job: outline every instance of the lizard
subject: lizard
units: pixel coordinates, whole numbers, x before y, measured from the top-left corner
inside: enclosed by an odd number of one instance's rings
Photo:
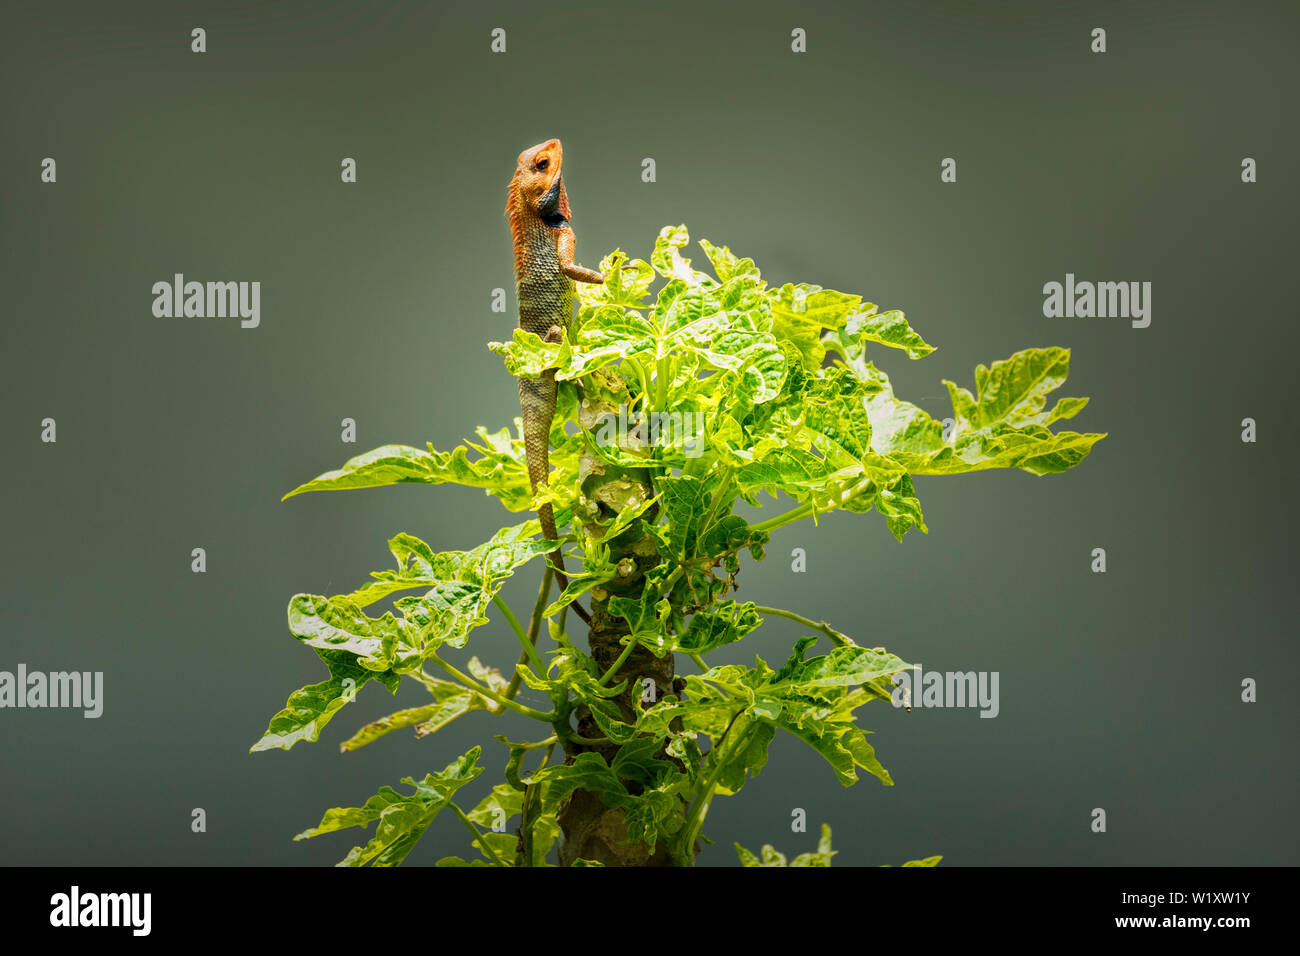
[[[506,211],[513,242],[519,327],[553,344],[562,341],[572,320],[575,282],[604,283],[606,275],[575,263],[576,237],[569,220],[571,214],[562,174],[562,147],[559,139],[551,139],[520,152],[509,187]],[[518,377],[527,469],[534,497],[547,485],[549,470],[549,434],[556,407],[557,388],[554,370],[547,370],[536,380]],[[537,510],[543,534],[550,540],[558,539],[551,502],[544,502]],[[561,591],[569,587],[561,552],[558,548],[549,555]],[[590,617],[576,601],[573,609],[589,625]]]

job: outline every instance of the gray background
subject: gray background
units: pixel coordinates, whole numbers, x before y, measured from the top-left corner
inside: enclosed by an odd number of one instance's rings
[[[1069,394],[1093,397],[1075,428],[1110,433],[1078,470],[1044,479],[1007,471],[916,481],[931,533],[893,541],[879,516],[838,515],[778,532],[765,565],[745,564],[740,596],[801,610],[930,669],[1000,671],[1002,715],[867,706],[859,715],[897,786],[841,787],[821,759],[794,739],[777,739],[768,768],[741,795],[715,802],[701,865],[735,865],[732,841],[802,853],[828,821],[843,864],[879,864],[944,853],[946,864],[1297,864],[1293,441],[1283,414],[1294,398],[1296,10],[1295,4],[686,4],[6,4],[3,35],[3,510],[0,668],[104,670],[107,703],[99,721],[68,711],[0,710],[0,861],[12,864],[328,864],[344,856],[353,834],[292,843],[329,806],[359,804],[380,785],[439,768],[476,741],[486,744],[484,791],[506,757],[490,735],[525,728],[479,712],[421,742],[402,732],[352,755],[336,749],[361,723],[422,698],[368,687],[315,744],[251,755],[247,751],[291,691],[325,676],[319,660],[286,632],[285,607],[293,592],[344,593],[390,562],[385,539],[404,529],[443,549],[471,547],[514,518],[476,490],[411,486],[278,500],[286,490],[364,450],[390,442],[451,448],[479,422],[497,428],[517,414],[515,386],[485,341],[507,337],[515,318],[489,312],[490,289],[512,284],[503,192],[519,150],[559,135],[584,265],[616,246],[645,257],[659,227],[674,222],[756,259],[770,282],[811,281],[899,309],[939,351],[922,361],[875,349],[901,395],[944,415],[943,377],[971,385],[974,366],[1034,345],[1073,348]],[[152,317],[150,285],[177,272],[198,280],[261,280],[262,324]],[[1153,323],[1042,317],[1042,285],[1069,272],[1082,279],[1152,281]],[[782,661],[800,629],[775,620],[722,659]],[[470,852],[461,826],[440,818],[410,861]],[[508,668],[518,645],[501,624],[476,630],[469,650]],[[531,572],[505,592],[523,610],[535,589]],[[489,30],[507,28],[509,53],[489,55]],[[1091,27],[1108,28],[1109,53],[1089,53]],[[1238,701],[1244,676],[1261,681],[1257,705]],[[208,54],[189,53],[190,28],[208,29]],[[339,183],[341,157],[358,159],[359,183]],[[1260,182],[1240,183],[1241,157],[1258,159]],[[808,54],[788,51],[792,26],[808,30]],[[940,184],[939,161],[958,159],[958,184]],[[1243,416],[1259,420],[1258,444],[1238,440]],[[807,548],[808,573],[790,573],[790,548]],[[38,181],[43,156],[58,160],[57,185]],[[1089,812],[1106,807],[1110,832],[1091,834]],[[339,442],[341,418],[359,422],[357,445]],[[1092,548],[1108,549],[1108,573],[1089,573]],[[190,808],[207,809],[208,833],[190,833]],[[58,444],[38,440],[43,417],[58,419]],[[809,833],[789,832],[792,808],[808,811]],[[189,571],[194,546],[207,548],[208,574]],[[658,183],[639,182],[645,156],[657,159]]]

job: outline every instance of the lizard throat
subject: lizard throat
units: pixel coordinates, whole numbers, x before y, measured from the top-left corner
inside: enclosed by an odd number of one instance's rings
[[[538,202],[538,218],[548,227],[554,229],[566,228],[569,224],[565,215],[561,212],[560,203],[560,198],[563,188],[562,176],[557,176],[553,185],[540,198]]]

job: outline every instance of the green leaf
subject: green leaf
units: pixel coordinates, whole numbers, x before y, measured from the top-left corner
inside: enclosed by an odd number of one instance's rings
[[[531,521],[498,531],[491,540],[469,551],[434,552],[426,543],[410,535],[400,534],[389,542],[399,570],[372,573],[377,580],[348,595],[332,596],[298,594],[289,602],[289,631],[303,643],[319,650],[353,654],[357,665],[370,671],[405,671],[416,667],[442,646],[463,647],[471,630],[487,622],[487,609],[509,575],[518,567],[554,548],[555,543],[537,536],[538,522]],[[402,597],[393,603],[401,618],[390,612],[371,618],[362,608],[395,592],[413,588],[427,589],[423,595]],[[472,700],[445,704],[435,728],[475,705]]]
[[[557,599],[545,608],[543,616],[549,618],[594,588],[609,581],[617,576],[617,566],[606,563],[579,573],[568,573],[569,584]]]
[[[398,566],[398,571],[371,572],[375,580],[347,596],[364,607],[396,591],[464,583],[480,591],[503,582],[517,569],[540,555],[549,554],[557,544],[540,536],[540,524],[535,519],[501,529],[486,542],[468,551],[434,552],[428,544],[409,534],[399,534],[388,543]],[[558,521],[565,516],[556,515]]]
[[[300,741],[316,742],[323,728],[342,707],[353,699],[360,687],[372,679],[378,679],[396,688],[397,675],[380,673],[358,666],[353,656],[344,652],[329,650],[316,650],[331,672],[329,680],[304,687],[290,695],[285,708],[272,717],[264,735],[249,749],[252,753],[277,748],[287,750]]]
[[[923,338],[910,327],[901,311],[891,310],[881,313],[875,312],[873,306],[870,311],[855,313],[846,320],[843,337],[855,343],[872,342],[904,350],[910,359],[919,359],[935,351],[934,347],[925,342]]]
[[[639,794],[632,794],[600,754],[586,751],[577,755],[571,764],[549,766],[537,773],[537,779],[546,783],[542,805],[545,812],[555,812],[563,798],[577,788],[595,793],[606,806],[621,810],[627,826],[627,843],[640,841],[653,848],[661,837],[668,837],[679,831],[684,822],[679,792],[685,777],[673,765],[664,760],[672,772],[664,771],[667,778],[657,787],[643,789]],[[621,763],[622,769],[628,769],[630,762]]]
[[[433,716],[443,705],[436,703],[419,707],[405,709],[394,713],[365,725],[351,738],[340,745],[340,752],[347,752],[358,749],[393,731],[421,723]],[[468,692],[462,696],[469,697]]]
[[[290,631],[309,646],[349,652],[358,656],[361,666],[374,670],[412,667],[442,646],[463,647],[471,630],[487,622],[487,608],[515,569],[553,550],[556,543],[538,536],[539,522],[532,520],[500,530],[488,541],[469,551],[434,552],[430,546],[412,535],[399,534],[388,543],[399,568],[395,571],[372,572],[375,581],[343,596],[296,595],[289,606]],[[425,590],[424,595],[402,597],[393,604],[403,617],[398,620],[391,611],[373,619],[362,608],[396,592],[415,588]]]
[[[661,657],[670,649],[666,623],[670,608],[669,600],[660,598],[657,588],[648,582],[639,597],[634,599],[618,595],[611,596],[606,606],[611,616],[624,618],[628,623],[630,636]]]
[[[877,677],[893,675],[907,670],[910,666],[899,657],[880,648],[866,648],[855,645],[834,647],[827,655],[802,661],[802,653],[818,638],[807,637],[800,640],[791,658],[771,682],[774,686],[786,685],[804,690],[817,687],[848,687],[864,683]]]
[[[322,650],[342,651],[356,656],[358,665],[374,671],[388,670],[400,661],[405,663],[418,654],[421,644],[420,629],[409,621],[398,619],[390,611],[378,618],[368,617],[355,602],[344,596],[329,597],[299,593],[292,598],[288,611],[289,631],[304,644]]]
[[[759,774],[766,765],[770,743],[775,737],[776,727],[767,720],[744,724],[738,719],[731,731],[737,735],[738,745],[733,747],[721,746],[719,758],[725,761],[718,777],[718,792],[724,794],[737,794],[746,782]]]
[[[368,827],[370,823],[379,821],[374,836],[364,847],[354,847],[338,866],[397,866],[404,860],[441,810],[449,805],[457,791],[474,780],[483,770],[475,765],[482,749],[476,746],[436,774],[428,774],[419,782],[408,776],[400,782],[415,789],[412,794],[404,795],[390,787],[384,786],[361,807],[331,809],[326,811],[319,825],[297,835],[294,839],[301,840],[352,827]]]
[[[746,258],[737,258],[728,247],[716,247],[706,239],[702,238],[697,242],[705,252],[719,280],[724,284],[739,276],[751,277],[756,280],[760,278],[760,274],[752,259]]]
[[[451,483],[480,488],[500,499],[509,510],[520,511],[530,507],[532,498],[522,440],[512,439],[505,430],[492,434],[480,427],[477,431],[481,444],[467,443],[447,452],[437,452],[430,444],[427,451],[404,445],[386,445],[350,459],[338,470],[326,472],[289,492],[282,500],[310,491],[358,489],[405,483],[442,484]],[[478,457],[470,459],[470,450],[478,452]]]
[[[567,340],[553,343],[543,340],[537,333],[515,328],[510,343],[498,342],[489,342],[489,348],[504,356],[506,367],[511,375],[535,380],[545,371],[564,367],[571,357],[572,349]]]
[[[894,459],[912,474],[956,474],[992,468],[1017,468],[1036,475],[1064,472],[1080,463],[1104,434],[1065,432],[1053,433],[1046,424],[1076,415],[1086,404],[1086,399],[1062,399],[1050,411],[1044,411],[1047,393],[1063,384],[1068,371],[1069,351],[1061,348],[1024,350],[990,367],[977,366],[975,394],[945,380],[953,406],[955,423],[950,442],[944,442],[942,425],[916,406],[895,398],[886,376],[868,362],[864,370],[883,388],[867,399],[866,406],[871,425],[873,450]]]
[[[354,751],[395,730],[414,726],[417,739],[432,734],[460,716],[477,709],[491,710],[494,704],[488,698],[449,681],[426,679],[426,685],[435,699],[435,703],[402,710],[366,725],[340,746],[341,752]],[[488,681],[488,686],[505,685],[505,681]]]
[[[881,488],[874,501],[875,506],[885,517],[890,531],[900,541],[907,532],[913,528],[918,528],[924,533],[928,533],[920,503],[915,495],[910,475],[903,475],[895,484],[889,487]]]
[[[608,277],[603,285],[583,284],[586,291],[585,301],[594,304],[603,304],[635,309],[643,308],[649,288],[655,277],[655,271],[651,265],[641,260],[629,260],[621,250],[615,249],[601,260],[598,269]]]
[[[521,814],[524,794],[507,783],[502,783],[495,786],[466,816],[477,825],[491,829],[498,823],[504,824],[511,818]]]
[[[746,849],[737,842],[734,845],[738,853],[742,866],[749,867],[758,867],[762,866],[761,860],[750,851]]]
[[[814,448],[823,455],[828,463],[841,467],[859,462],[869,449],[871,426],[863,403],[871,391],[847,369],[829,369],[809,384],[803,395],[804,430]]]
[[[817,851],[801,854],[787,864],[786,857],[769,844],[762,846],[762,860],[736,842],[735,844],[742,866],[753,867],[828,867],[832,865],[831,858],[838,852],[831,849],[831,830],[828,824],[823,824]]]
[[[729,665],[713,668],[699,677],[687,676],[683,700],[672,712],[656,712],[656,716],[680,719],[683,727],[703,729],[714,736],[727,710],[738,719],[755,720],[786,731],[805,741],[827,761],[845,787],[857,782],[856,768],[865,769],[889,786],[893,781],[875,756],[863,730],[854,723],[853,710],[875,696],[858,685],[908,669],[907,663],[880,648],[863,648],[851,643],[838,646],[827,655],[805,660],[804,654],[819,638],[808,636],[799,639],[788,662],[775,674],[759,657],[752,668]],[[738,767],[729,767],[722,781],[727,792],[735,792],[743,783],[742,766],[757,772],[766,758],[766,743],[760,739],[760,749],[748,751]]]
[[[976,366],[975,375],[978,396],[976,426],[984,427],[1000,422],[1019,424],[1042,411],[1048,393],[1061,386],[1068,376],[1070,351],[1058,347],[1045,349],[1027,349],[1016,353],[1008,359],[992,363],[992,367]]]
[[[831,849],[831,829],[828,824],[823,823],[821,827],[821,834],[816,852],[801,854],[791,862],[790,866],[828,867],[832,866],[831,859],[837,852]]]
[[[659,740],[649,737],[637,737],[620,746],[610,766],[613,773],[621,779],[634,781],[643,787],[652,789],[680,778],[681,771],[670,761],[657,755],[662,746]]]
[[[689,234],[685,225],[663,227],[656,240],[650,263],[659,274],[671,279],[675,278],[692,284],[713,282],[710,278],[692,269],[689,260],[682,257],[679,251],[689,243]]]
[[[709,501],[705,483],[694,476],[683,475],[678,477],[666,476],[661,479],[659,485],[661,496],[660,514],[663,520],[663,531],[659,532],[661,545],[660,550],[664,557],[680,562],[693,555],[700,522],[703,518]]]
[[[545,692],[556,701],[571,697],[573,703],[587,706],[602,733],[616,741],[628,740],[633,734],[633,728],[624,721],[617,698],[624,688],[626,681],[621,681],[608,687],[599,685],[595,660],[568,645],[555,652],[546,676],[537,675],[528,665],[520,665],[517,669],[524,683],[532,689]]]
[[[705,654],[722,646],[739,640],[762,624],[753,602],[738,603],[734,600],[726,600],[718,603],[713,609],[698,612],[693,615],[688,628],[679,638],[674,650],[690,654]]]
[[[653,353],[656,347],[657,332],[655,326],[639,312],[622,306],[602,305],[582,314],[582,327],[577,336],[577,344],[568,364],[557,373],[557,379],[573,379],[601,368],[618,359],[642,357]]]
[[[805,368],[812,370],[820,368],[827,348],[821,337],[825,330],[836,332],[844,328],[848,320],[862,305],[861,297],[838,292],[807,283],[786,283],[778,289],[770,290],[766,293],[774,318],[774,327],[778,336],[794,344],[801,354]]]
[[[554,365],[558,380],[574,379],[618,362],[623,379],[645,394],[638,413],[652,408],[656,414],[703,415],[712,422],[726,406],[763,404],[778,395],[787,374],[788,354],[775,333],[771,308],[756,270],[707,243],[702,244],[726,277],[720,282],[692,268],[681,252],[690,238],[684,227],[666,227],[657,239],[650,265],[668,280],[652,305],[642,301],[653,274],[637,264],[634,293],[593,286],[579,287],[580,309],[574,347],[567,357],[558,348],[543,354],[532,340],[499,347],[513,357],[512,368],[533,371]],[[612,463],[634,466],[627,449],[600,440],[601,456]],[[686,456],[680,442],[656,446],[657,458],[681,467]]]

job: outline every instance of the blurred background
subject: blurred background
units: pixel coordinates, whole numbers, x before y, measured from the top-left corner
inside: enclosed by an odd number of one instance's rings
[[[858,716],[897,785],[841,787],[823,760],[794,738],[777,738],[766,770],[739,795],[714,802],[700,865],[736,866],[732,842],[804,853],[829,822],[840,864],[875,865],[943,853],[945,865],[1296,865],[1297,700],[1284,681],[1300,666],[1293,616],[1296,451],[1281,414],[1294,404],[1296,231],[1295,4],[954,4],[293,3],[4,4],[2,189],[4,532],[0,537],[0,669],[104,671],[103,717],[66,710],[0,710],[0,863],[15,864],[316,865],[337,862],[365,833],[291,842],[332,806],[358,806],[380,786],[438,769],[477,742],[489,769],[467,794],[476,803],[507,759],[493,733],[521,734],[520,722],[475,712],[423,741],[401,731],[354,754],[336,748],[363,723],[425,698],[368,685],[312,745],[248,754],[291,691],[326,677],[323,664],[286,631],[286,604],[295,592],[346,593],[391,564],[385,540],[405,530],[441,549],[469,549],[515,518],[477,490],[413,485],[279,500],[288,489],[382,443],[452,445],[518,415],[517,389],[486,341],[507,338],[515,322],[505,189],[520,149],[561,137],[580,262],[593,267],[612,247],[646,258],[658,229],[670,222],[755,259],[769,283],[809,281],[900,310],[938,352],[915,363],[898,350],[871,350],[899,393],[940,417],[950,412],[941,378],[972,386],[974,368],[1035,345],[1072,348],[1071,377],[1059,394],[1092,396],[1070,428],[1110,433],[1077,470],[1045,478],[1005,471],[916,481],[930,531],[895,542],[878,515],[836,514],[777,532],[765,564],[745,563],[738,596],[803,612],[931,670],[1000,672],[1000,714],[865,706]],[[151,287],[180,271],[190,280],[261,281],[261,321],[154,318]],[[1069,273],[1081,280],[1152,282],[1152,321],[1044,318],[1042,286]],[[774,619],[717,661],[784,660],[801,628]],[[408,862],[471,854],[463,827],[440,817]],[[498,622],[475,631],[467,651],[508,670],[519,648]],[[517,610],[532,606],[531,572],[504,592]],[[489,311],[494,287],[510,289],[510,314]],[[357,159],[358,182],[340,183],[342,158]],[[507,53],[490,53],[490,30],[507,30]],[[1258,183],[1241,183],[1242,158],[1258,161]],[[1242,418],[1257,419],[1258,443],[1240,441]],[[1107,29],[1107,53],[1090,52],[1092,28]],[[207,30],[207,53],[191,53],[191,28]],[[340,442],[341,419],[357,421],[357,444]],[[42,158],[57,160],[57,183],[40,182]],[[57,420],[57,444],[40,442],[43,418]],[[1107,810],[1108,833],[1090,832],[1094,807]],[[1246,677],[1259,681],[1257,704],[1239,700]],[[939,182],[945,157],[957,159],[957,183]],[[207,573],[190,572],[194,547],[207,549]],[[807,31],[807,53],[790,52],[792,29]],[[790,832],[793,809],[807,811],[808,833]],[[207,833],[190,832],[194,807],[207,811]],[[794,547],[807,550],[807,573],[791,572]],[[643,158],[656,160],[657,182],[640,181]],[[1097,547],[1107,549],[1107,573],[1089,570]]]

